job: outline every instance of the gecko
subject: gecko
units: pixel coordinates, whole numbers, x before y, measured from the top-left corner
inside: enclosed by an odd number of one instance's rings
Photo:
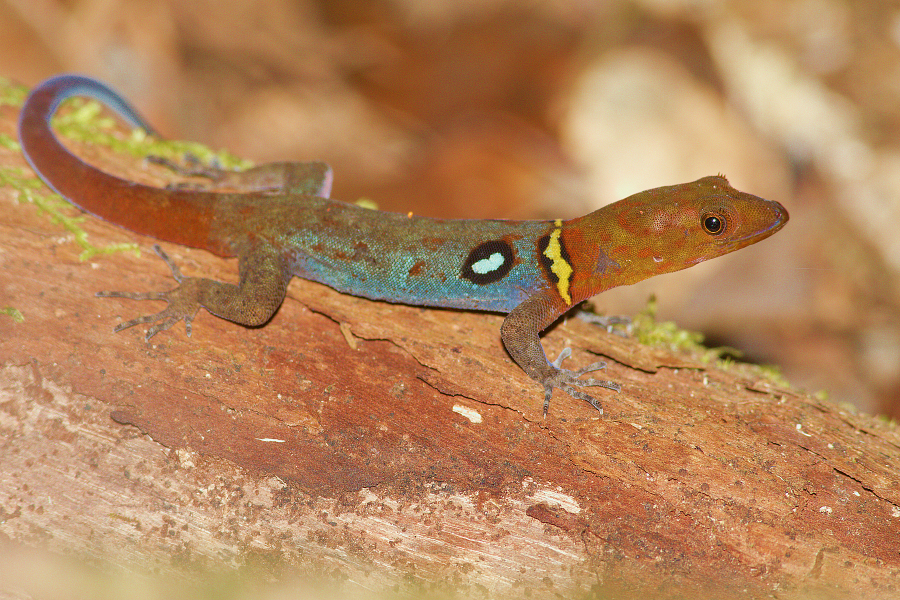
[[[756,243],[779,231],[789,219],[783,205],[734,189],[723,175],[704,177],[692,182],[647,190],[569,220],[489,220],[439,219],[375,210],[331,199],[332,170],[325,162],[273,163],[234,173],[211,167],[196,171],[209,179],[203,187],[152,187],[117,177],[80,160],[60,143],[49,122],[63,100],[80,95],[103,103],[131,126],[158,135],[126,100],[100,81],[71,73],[50,78],[31,91],[20,113],[19,137],[26,160],[46,184],[81,210],[138,234],[238,259],[238,284],[185,276],[158,245],[156,251],[169,267],[178,286],[162,293],[100,292],[97,296],[168,302],[165,310],[120,323],[114,331],[147,324],[146,340],[184,320],[187,334],[199,309],[248,327],[266,324],[285,299],[287,286],[293,276],[319,282],[343,293],[392,303],[504,313],[499,335],[512,360],[543,388],[545,418],[554,389],[559,389],[603,412],[599,402],[585,387],[621,390],[616,382],[582,377],[607,366],[600,361],[572,371],[561,364],[572,353],[568,347],[552,362],[546,357],[539,334],[577,304],[606,290],[687,268]]]

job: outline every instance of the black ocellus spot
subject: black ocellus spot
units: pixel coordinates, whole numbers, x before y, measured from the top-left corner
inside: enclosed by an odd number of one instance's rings
[[[473,249],[464,262],[461,271],[461,277],[479,285],[491,284],[504,278],[511,270],[514,264],[514,251],[510,244],[503,240],[492,240],[483,243]]]

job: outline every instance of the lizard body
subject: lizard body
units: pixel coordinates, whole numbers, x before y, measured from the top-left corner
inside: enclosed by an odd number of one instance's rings
[[[267,323],[282,302],[292,275],[320,282],[346,293],[389,302],[508,313],[500,335],[513,360],[545,389],[545,413],[555,387],[600,408],[594,398],[577,388],[594,385],[619,390],[615,383],[579,377],[604,366],[600,362],[573,372],[560,366],[568,351],[551,363],[547,360],[538,334],[577,303],[610,288],[681,269],[758,242],[779,230],[789,218],[783,206],[736,190],[721,176],[645,191],[575,219],[548,221],[444,220],[372,210],[330,199],[331,171],[324,163],[282,163],[237,173],[209,171],[215,180],[209,189],[157,188],[117,178],[84,162],[63,147],[50,127],[50,118],[65,98],[89,96],[111,107],[132,126],[154,131],[124,100],[101,82],[77,75],[62,75],[43,82],[29,95],[20,115],[19,133],[25,157],[45,182],[79,208],[133,232],[239,259],[240,281],[237,285],[183,276],[160,250],[180,285],[169,292],[142,294],[106,292],[99,295],[168,301],[166,310],[120,324],[115,330],[152,322],[147,339],[183,319],[188,327],[201,306],[217,316],[249,326]],[[216,187],[237,188],[238,192],[217,192]]]

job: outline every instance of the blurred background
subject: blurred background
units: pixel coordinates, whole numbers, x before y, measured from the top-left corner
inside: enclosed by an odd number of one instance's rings
[[[738,347],[753,361],[779,365],[794,385],[870,411],[900,417],[900,2],[877,0],[555,0],[532,2],[517,0],[196,0],[0,0],[0,74],[30,86],[57,72],[78,71],[103,79],[122,92],[168,137],[200,141],[256,161],[325,159],[336,170],[333,197],[344,200],[373,199],[382,209],[458,218],[539,218],[574,217],[641,190],[724,172],[736,188],[783,203],[792,215],[789,225],[772,239],[722,259],[594,298],[597,309],[610,314],[634,314],[653,292],[659,296],[660,317],[706,333],[708,344]]]

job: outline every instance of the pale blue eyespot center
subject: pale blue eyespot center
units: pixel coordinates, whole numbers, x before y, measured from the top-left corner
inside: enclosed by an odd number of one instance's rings
[[[495,271],[502,267],[505,261],[504,256],[499,252],[495,252],[488,257],[480,260],[474,263],[471,268],[474,273],[481,275],[490,273]]]

